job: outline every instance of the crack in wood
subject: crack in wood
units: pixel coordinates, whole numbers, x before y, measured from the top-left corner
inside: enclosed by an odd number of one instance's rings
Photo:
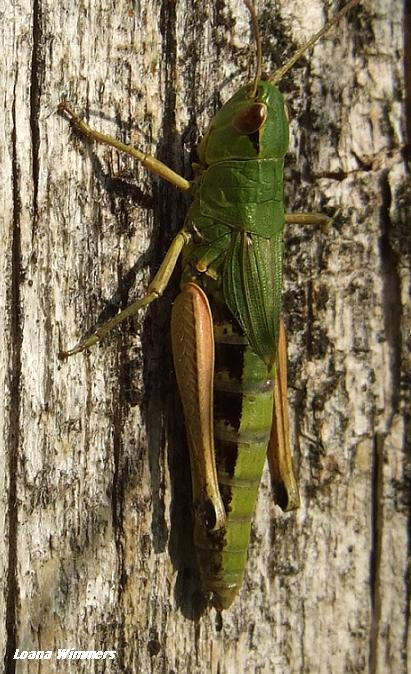
[[[8,376],[10,396],[9,415],[9,429],[7,441],[8,451],[8,473],[9,477],[7,510],[8,532],[8,545],[6,615],[6,629],[7,637],[4,660],[4,670],[10,674],[15,674],[15,662],[13,658],[17,644],[16,612],[19,594],[17,574],[17,537],[18,523],[17,490],[18,457],[20,441],[20,402],[22,327],[22,320],[20,303],[21,261],[21,234],[20,230],[21,200],[20,195],[21,175],[17,157],[16,98],[16,89],[18,72],[16,68],[12,114],[13,123],[12,134],[12,181],[13,203],[13,226],[11,260],[12,269],[9,293],[11,346]]]

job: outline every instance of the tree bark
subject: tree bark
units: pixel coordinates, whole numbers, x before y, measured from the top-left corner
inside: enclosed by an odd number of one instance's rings
[[[54,651],[42,671],[67,672],[67,661],[57,659],[57,649],[116,651],[115,659],[77,660],[76,672],[292,673],[407,672],[409,617],[408,552],[409,494],[406,482],[409,362],[409,231],[406,218],[409,201],[403,92],[403,8],[399,2],[365,0],[293,68],[280,84],[288,100],[292,137],[286,168],[286,211],[323,211],[333,219],[328,228],[289,225],[286,240],[284,314],[288,330],[290,403],[294,457],[302,498],[300,511],[285,515],[273,504],[267,469],[261,485],[244,585],[232,608],[222,614],[222,626],[201,596],[191,541],[189,458],[173,374],[169,334],[170,305],[178,290],[178,274],[162,299],[88,353],[60,362],[58,350],[72,345],[92,327],[142,295],[184,219],[187,198],[114,150],[92,144],[73,133],[56,106],[64,98],[97,129],[137,145],[189,178],[195,145],[215,111],[254,73],[254,49],[248,12],[243,2],[144,1],[136,2],[23,0],[2,14],[3,62],[0,85],[3,95],[1,247],[3,257],[1,351],[2,484],[1,515],[3,537],[0,647],[6,673],[35,671],[30,660],[14,660],[15,649]],[[337,10],[323,1],[275,3],[259,0],[264,71],[272,73]]]

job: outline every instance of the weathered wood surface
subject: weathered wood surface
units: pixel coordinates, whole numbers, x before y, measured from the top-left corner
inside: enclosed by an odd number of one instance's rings
[[[409,321],[406,211],[405,126],[403,106],[403,3],[379,0],[365,2],[283,80],[292,120],[291,152],[286,166],[288,210],[323,210],[336,218],[328,229],[290,226],[286,235],[285,312],[289,335],[290,393],[294,453],[303,502],[298,514],[283,515],[272,503],[267,473],[262,481],[244,589],[217,631],[215,610],[202,610],[192,561],[188,456],[174,384],[169,339],[170,304],[179,284],[176,277],[165,298],[96,349],[62,364],[56,356],[61,345],[70,346],[98,320],[142,294],[184,217],[185,198],[128,160],[76,137],[56,110],[59,100],[67,99],[99,129],[137,143],[188,176],[190,153],[214,111],[246,80],[251,62],[249,18],[242,2],[141,2],[23,0],[3,8],[0,89],[3,97],[1,135],[2,361],[1,523],[3,535],[0,647],[6,673],[39,671],[37,664],[13,660],[14,648],[56,650],[60,648],[117,650],[115,661],[76,662],[75,672],[283,673],[406,672],[408,652],[407,524],[409,495],[406,485],[406,376]],[[274,71],[325,19],[324,1],[259,2],[265,72]],[[53,657],[40,671],[67,672],[67,664]]]

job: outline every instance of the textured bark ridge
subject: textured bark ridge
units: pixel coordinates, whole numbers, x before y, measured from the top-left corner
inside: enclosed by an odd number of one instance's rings
[[[64,98],[96,128],[144,148],[189,178],[194,147],[217,107],[252,76],[253,49],[248,12],[242,2],[143,1],[137,2],[24,0],[7,8],[1,26],[3,55],[0,82],[3,97],[1,133],[1,385],[1,542],[0,645],[5,673],[34,671],[27,659],[14,659],[15,651],[52,651],[52,659],[41,663],[42,671],[67,672],[67,661],[57,659],[58,649],[116,652],[116,656],[76,661],[76,672],[292,673],[407,672],[409,591],[407,583],[409,489],[406,483],[407,389],[409,378],[409,182],[404,158],[405,138],[403,47],[403,2],[365,0],[335,30],[300,61],[281,83],[289,107],[292,139],[285,173],[286,211],[323,211],[333,219],[328,227],[288,225],[286,238],[284,314],[288,332],[291,435],[301,496],[301,509],[285,515],[273,504],[267,468],[260,489],[245,580],[240,595],[218,625],[215,611],[204,608],[193,559],[188,454],[174,383],[169,334],[170,305],[178,289],[178,274],[161,300],[88,353],[60,362],[56,354],[145,290],[184,217],[187,199],[128,159],[76,136],[56,109]],[[335,3],[258,0],[265,73],[271,73],[336,10]]]

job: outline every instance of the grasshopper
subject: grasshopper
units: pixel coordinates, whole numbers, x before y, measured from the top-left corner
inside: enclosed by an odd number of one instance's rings
[[[282,293],[283,235],[285,222],[320,223],[329,220],[320,214],[284,214],[283,195],[283,162],[289,143],[288,120],[283,97],[276,85],[300,57],[360,0],[351,0],[283,66],[267,81],[261,79],[261,47],[255,11],[250,2],[245,0],[254,26],[257,55],[254,81],[242,87],[213,118],[197,149],[198,162],[193,165],[195,179],[188,181],[152,156],[92,129],[74,113],[65,101],[58,107],[78,131],[89,139],[111,146],[134,157],[152,172],[194,196],[183,227],[176,235],[145,295],[70,349],[59,353],[62,358],[78,353],[98,342],[120,323],[162,296],[180,256],[182,260],[181,290],[172,307],[171,330],[174,365],[184,412],[191,464],[194,517],[194,541],[204,591],[212,596],[212,602],[219,612],[231,605],[241,586],[245,568],[252,519],[265,458],[268,452],[276,501],[286,511],[299,506],[298,488],[293,472],[288,433],[286,340],[281,315]]]

